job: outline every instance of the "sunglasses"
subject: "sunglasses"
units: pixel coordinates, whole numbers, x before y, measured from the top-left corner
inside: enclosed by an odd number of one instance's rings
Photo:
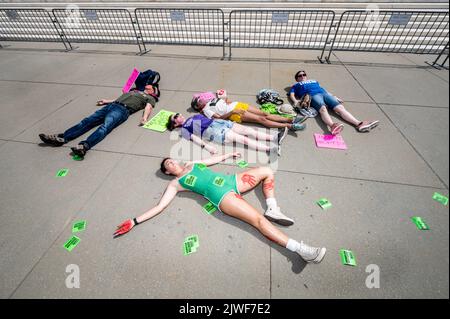
[[[297,77],[303,77],[308,75],[305,73],[301,73],[300,75],[299,73]]]

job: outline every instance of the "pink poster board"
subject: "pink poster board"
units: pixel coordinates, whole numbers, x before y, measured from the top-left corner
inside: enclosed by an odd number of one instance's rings
[[[135,68],[134,68],[131,74],[122,90],[123,93],[128,93],[133,85],[138,76],[139,76],[140,72]]]
[[[347,147],[341,135],[327,135],[319,134],[315,133],[314,136],[317,147],[322,148],[328,148],[345,150],[348,148]]]

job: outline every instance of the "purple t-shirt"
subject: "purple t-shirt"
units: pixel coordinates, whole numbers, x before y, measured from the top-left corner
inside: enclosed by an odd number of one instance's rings
[[[214,120],[206,117],[203,115],[199,114],[188,118],[182,126],[181,129],[181,134],[184,138],[189,140],[191,139],[191,135],[193,134],[197,136],[202,137],[203,133],[211,124]]]

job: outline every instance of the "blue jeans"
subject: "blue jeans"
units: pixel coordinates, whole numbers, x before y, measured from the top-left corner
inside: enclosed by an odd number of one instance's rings
[[[65,131],[63,135],[66,143],[67,142],[74,139],[82,135],[96,126],[101,125],[84,141],[79,143],[84,145],[86,149],[90,149],[102,140],[115,128],[127,120],[130,112],[122,105],[115,103],[111,103],[98,110],[90,116],[85,118],[81,122]]]
[[[336,106],[340,105],[340,102],[332,95],[327,92],[325,93],[320,93],[316,94],[311,97],[311,105],[318,113],[322,106],[326,106],[331,109],[333,110]]]

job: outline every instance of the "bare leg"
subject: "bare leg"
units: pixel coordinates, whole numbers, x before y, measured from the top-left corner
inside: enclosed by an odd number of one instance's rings
[[[292,123],[293,121],[293,119],[284,117],[279,115],[266,113],[259,109],[253,106],[249,106],[248,111],[252,113],[260,116],[264,116],[268,119],[272,121],[284,123]]]
[[[274,183],[274,175],[272,169],[268,167],[258,167],[246,171],[237,175],[237,186],[240,193],[244,193],[249,191],[253,189],[258,186],[260,182],[263,182],[263,190],[265,198],[275,198]]]
[[[350,123],[355,126],[357,126],[362,122],[357,119],[349,112],[347,111],[343,105],[339,105],[334,108],[335,113],[336,113],[341,116],[344,120]]]
[[[236,122],[233,126],[232,130],[237,133],[241,135],[250,136],[254,137],[256,139],[264,140],[268,141],[272,141],[276,139],[276,135],[272,135],[261,132],[260,131],[247,126],[242,125]]]
[[[266,151],[270,150],[270,147],[264,144],[258,142],[246,136],[238,134],[232,130],[231,130],[226,133],[226,143],[232,142],[236,142],[244,145],[248,145],[250,148],[261,151]]]
[[[221,203],[220,207],[221,211],[228,215],[239,219],[251,225],[259,230],[267,238],[283,247],[287,245],[289,238],[282,232],[272,224],[252,206],[245,201],[242,197],[232,192],[231,192],[225,196]]]
[[[330,127],[333,125],[333,120],[331,118],[329,114],[326,106],[322,106],[319,110],[319,112],[324,123]]]
[[[289,123],[282,123],[270,120],[265,116],[260,116],[250,112],[246,111],[241,117],[243,122],[247,122],[256,123],[260,124],[266,127],[273,128],[282,128],[286,127],[291,128],[293,124]]]

